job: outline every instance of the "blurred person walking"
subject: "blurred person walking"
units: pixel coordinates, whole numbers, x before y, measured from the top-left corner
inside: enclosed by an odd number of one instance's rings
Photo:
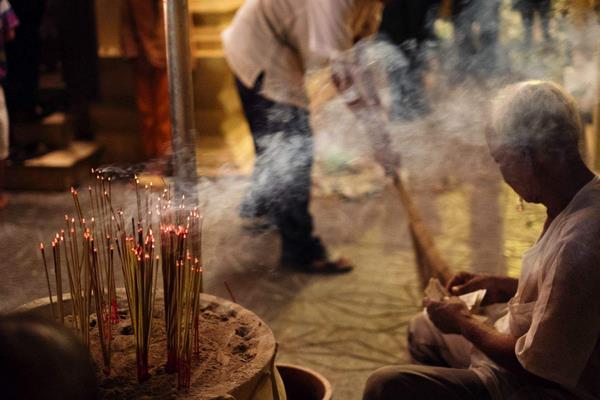
[[[141,135],[144,154],[147,159],[160,158],[168,158],[171,153],[171,131],[169,111],[168,82],[166,64],[166,45],[164,15],[161,0],[124,0],[122,4],[122,24],[121,35],[122,47],[125,57],[133,60],[136,100],[141,119]]]
[[[452,20],[454,27],[454,38],[458,51],[455,79],[459,81],[472,74],[490,75],[496,72],[498,65],[497,59],[499,28],[500,30],[500,0],[452,0]]]
[[[386,5],[383,11],[379,34],[382,38],[399,47],[408,60],[408,67],[402,68],[394,68],[389,74],[392,99],[391,119],[411,119],[419,117],[429,112],[429,107],[426,97],[422,74],[427,67],[425,50],[423,45],[428,40],[434,39],[433,27],[441,0],[397,0]]]
[[[68,109],[75,119],[76,138],[80,140],[93,140],[94,136],[90,112],[90,103],[99,97],[99,68],[96,18],[93,0],[47,0],[45,14],[42,22],[41,31],[45,49],[52,49],[62,64],[62,76],[66,86]],[[85,64],[85,68],[80,67]]]
[[[352,269],[348,261],[343,258],[331,262],[322,241],[313,234],[313,221],[309,211],[312,166],[313,162],[313,139],[309,121],[308,100],[304,87],[304,75],[310,67],[325,65],[342,52],[351,48],[357,40],[375,33],[380,19],[381,1],[373,0],[247,0],[237,13],[232,24],[223,34],[223,42],[227,61],[234,73],[242,105],[254,139],[256,159],[251,185],[242,203],[240,213],[241,217],[253,221],[275,225],[279,230],[282,240],[282,264],[307,272],[326,273],[348,272]]]
[[[521,14],[522,21],[525,32],[524,40],[527,47],[530,47],[532,42],[534,17],[536,13],[539,15],[541,24],[544,41],[548,44],[551,40],[549,25],[552,5],[550,0],[513,0],[513,9],[517,11]]]
[[[15,13],[14,13],[8,0],[0,0],[0,83],[3,83],[7,75],[6,53],[4,43],[12,41],[15,37],[15,28],[19,25],[19,21]],[[9,120],[4,93],[3,85],[0,85],[0,209],[5,207],[8,201],[8,197],[4,191],[5,181],[5,171],[6,165],[9,155]]]
[[[45,7],[45,0],[12,0],[11,4],[15,13],[19,19],[20,23],[16,30],[15,39],[6,45],[6,61],[11,74],[7,78],[5,84],[7,106],[12,120],[16,122],[38,121],[44,114],[39,104],[38,92],[39,88],[39,68],[42,44],[42,39],[40,30]]]

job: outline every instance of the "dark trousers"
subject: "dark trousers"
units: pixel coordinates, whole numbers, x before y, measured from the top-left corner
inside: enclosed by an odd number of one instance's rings
[[[485,74],[493,73],[497,65],[497,47],[500,23],[500,0],[457,0],[453,2],[452,19],[455,31],[455,40],[458,52],[457,72],[461,74],[477,72]],[[479,36],[473,28],[476,22],[480,25]]]
[[[483,383],[473,371],[466,369],[435,367],[414,365],[390,366],[379,369],[368,378],[362,400],[425,400],[430,399],[435,400],[439,399],[452,400],[488,400],[490,396]]]
[[[40,29],[44,8],[44,0],[12,0],[11,4],[21,24],[16,28],[16,35],[14,40],[6,44],[8,73],[6,83],[6,94],[7,106],[12,119],[18,120],[19,116],[15,117],[15,113],[34,114],[38,99],[39,67],[42,43],[40,33]]]
[[[417,365],[407,365],[403,366],[391,366],[380,368],[371,375],[367,381],[362,400],[436,400],[440,399],[449,400],[490,400],[491,396],[483,383],[472,370],[464,368],[451,368]],[[556,385],[532,385],[524,384],[515,386],[510,392],[505,394],[507,400],[574,400],[578,398],[567,390]]]
[[[312,261],[326,257],[325,250],[319,239],[312,235],[313,223],[309,210],[312,165],[313,161],[313,138],[309,123],[309,115],[307,110],[287,104],[271,101],[260,94],[262,75],[252,88],[248,88],[236,78],[236,82],[245,116],[249,124],[255,145],[256,159],[250,188],[246,194],[240,209],[240,215],[245,218],[266,217],[276,225],[280,232],[282,240],[282,259],[285,264],[300,267],[305,266]]]
[[[540,17],[544,39],[546,41],[550,39],[549,26],[549,21],[551,9],[551,0],[537,1],[532,1],[522,0],[517,7],[521,14],[525,32],[525,44],[529,46],[532,41],[534,15],[537,11]]]
[[[433,24],[435,20],[435,13],[439,0],[399,0],[386,5],[383,11],[379,32],[379,37],[383,40],[395,45],[408,61],[408,65],[400,67],[398,62],[392,61],[388,67],[390,91],[392,96],[391,118],[396,119],[408,120],[422,116],[429,111],[429,107],[426,96],[423,81],[423,71],[426,67],[424,60],[424,50],[421,45],[425,40],[433,37]]]

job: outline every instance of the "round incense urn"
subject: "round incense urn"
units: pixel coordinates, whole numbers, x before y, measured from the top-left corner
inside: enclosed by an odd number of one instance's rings
[[[202,351],[197,365],[193,367],[190,390],[186,391],[177,391],[173,384],[177,379],[176,374],[165,374],[163,365],[166,361],[164,327],[161,323],[163,318],[163,297],[161,291],[157,291],[155,304],[156,310],[153,322],[153,331],[151,353],[151,379],[139,385],[130,371],[131,364],[135,365],[135,350],[131,351],[133,338],[131,334],[125,337],[121,333],[127,331],[116,325],[111,366],[111,374],[99,384],[100,398],[132,398],[128,396],[151,398],[175,398],[201,400],[286,400],[284,385],[274,362],[277,350],[277,345],[272,331],[258,316],[237,304],[208,294],[202,294],[201,302],[202,310],[202,318],[200,322],[200,347]],[[19,307],[17,311],[24,312],[31,312],[51,317],[52,313],[49,298],[42,298]],[[95,353],[94,333],[97,337],[97,331],[92,331],[90,338],[90,350],[97,363],[101,363],[99,355]],[[121,309],[126,306],[125,293],[123,289],[117,289]],[[65,315],[72,311],[69,296],[64,294]]]

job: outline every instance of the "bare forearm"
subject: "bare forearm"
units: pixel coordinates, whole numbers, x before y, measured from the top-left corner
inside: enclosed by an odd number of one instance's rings
[[[460,326],[462,335],[497,364],[514,373],[520,373],[525,371],[518,361],[514,351],[516,343],[516,338],[499,332],[492,327],[487,325],[471,316],[464,318]]]

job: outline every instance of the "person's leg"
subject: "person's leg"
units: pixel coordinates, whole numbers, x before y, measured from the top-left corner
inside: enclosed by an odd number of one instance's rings
[[[36,107],[38,102],[39,66],[42,45],[40,31],[40,27],[45,6],[45,0],[12,0],[11,5],[20,21],[20,25],[16,28],[16,35],[14,39],[6,44],[7,67],[10,72],[7,76],[5,88],[8,108],[13,119],[27,120],[36,118]]]
[[[533,28],[533,22],[534,16],[533,9],[528,5],[523,5],[520,11],[524,30],[524,42],[526,47],[530,47],[532,42]]]
[[[153,79],[153,67],[143,60],[139,59],[134,62],[135,86],[137,107],[139,112],[140,124],[140,136],[145,158],[151,159],[157,156],[156,152],[154,136],[155,117],[154,102],[155,97]]]
[[[271,205],[272,194],[268,188],[269,172],[272,168],[270,158],[264,155],[272,140],[272,134],[269,128],[269,113],[275,103],[260,95],[260,89],[262,85],[262,76],[257,79],[253,88],[249,88],[236,78],[236,85],[241,102],[244,114],[249,125],[255,148],[255,164],[250,186],[240,207],[240,216],[243,218],[257,218],[266,216]]]
[[[454,79],[458,82],[463,81],[468,74],[472,69],[472,66],[476,52],[476,47],[473,35],[473,26],[474,18],[473,5],[463,0],[457,0],[453,2],[453,13],[452,20],[454,28],[454,40],[457,51],[456,69]]]
[[[476,373],[468,369],[448,368],[412,365],[405,366],[390,366],[378,369],[368,378],[363,395],[363,400],[425,400],[429,399],[436,400],[440,399],[449,400],[485,400],[491,398],[489,393]]]
[[[417,364],[442,367],[467,368],[470,364],[470,360],[472,344],[459,335],[446,335],[439,331],[433,324],[425,312],[421,312],[411,319],[408,329],[407,336],[407,345],[409,354],[411,358],[411,362]]]
[[[275,195],[272,208],[273,216],[282,238],[282,261],[284,265],[300,268],[308,268],[313,261],[326,259],[326,252],[320,240],[313,236],[313,222],[309,210],[312,168],[314,147],[312,134],[309,124],[309,115],[307,111],[290,105],[276,104],[269,115],[269,129],[273,132],[277,132],[270,148],[266,150],[265,156],[271,161],[272,169],[269,173],[272,181],[276,184],[272,189]]]
[[[577,400],[579,397],[560,387],[554,387],[552,388],[536,386],[525,386],[516,390],[516,392],[510,395],[507,400]]]
[[[167,70],[163,68],[154,68],[154,109],[155,107],[154,133],[155,147],[158,157],[167,157],[172,153],[171,144],[171,130],[169,106],[169,96],[168,77]]]
[[[476,17],[480,27],[480,50],[478,56],[478,67],[479,71],[486,75],[492,74],[497,71],[497,66],[498,40],[500,25],[500,0],[477,0],[475,3],[477,4]]]
[[[4,208],[8,202],[8,197],[5,192],[5,173],[6,163],[9,156],[9,120],[5,102],[4,91],[0,85],[0,209]]]
[[[542,28],[544,40],[548,43],[551,39],[549,27],[550,18],[551,10],[551,0],[546,0],[538,3],[538,12],[540,17]]]

